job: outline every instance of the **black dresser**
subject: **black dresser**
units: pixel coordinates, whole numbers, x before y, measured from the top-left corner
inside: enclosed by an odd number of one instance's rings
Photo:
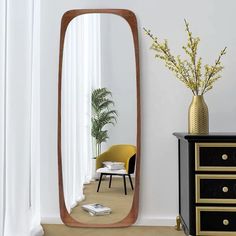
[[[211,133],[207,135],[192,135],[185,133],[173,133],[178,139],[179,176],[179,218],[177,218],[177,224],[179,220],[186,235],[210,235],[214,236],[221,235],[236,235],[236,133]]]

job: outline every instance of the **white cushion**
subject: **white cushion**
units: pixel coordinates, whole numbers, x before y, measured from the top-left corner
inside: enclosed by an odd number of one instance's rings
[[[100,168],[95,171],[98,173],[103,173],[118,174],[127,174],[127,171],[124,169],[116,170],[112,170],[106,167],[102,167],[104,168]]]

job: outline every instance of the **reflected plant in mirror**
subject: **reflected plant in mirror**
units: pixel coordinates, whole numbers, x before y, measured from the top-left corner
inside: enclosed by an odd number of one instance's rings
[[[114,125],[117,121],[117,111],[113,109],[110,108],[115,106],[115,104],[113,100],[111,100],[112,94],[113,93],[106,88],[99,88],[94,90],[93,89],[91,101],[92,99],[92,128],[91,132],[96,142],[96,157],[101,154],[101,145],[104,141],[105,143],[109,137],[108,134],[108,130],[103,129],[106,125],[110,124]]]
[[[68,226],[91,227],[120,227],[127,226],[135,222],[138,214],[140,154],[140,107],[138,47],[136,16],[128,10],[103,9],[91,10],[73,10],[65,13],[62,19],[60,50],[59,77],[58,128],[58,151],[60,210],[62,221]]]

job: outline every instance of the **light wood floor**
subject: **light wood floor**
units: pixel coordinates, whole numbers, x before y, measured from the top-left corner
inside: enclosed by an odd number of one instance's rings
[[[100,193],[96,193],[96,189],[98,182],[95,182],[89,185],[85,186],[85,193],[87,196],[85,201],[84,201],[72,211],[72,216],[80,221],[92,223],[93,221],[103,223],[105,223],[117,221],[117,217],[120,218],[126,216],[129,211],[129,207],[131,206],[133,192],[130,188],[129,182],[127,181],[128,194],[124,196],[123,184],[123,180],[118,178],[114,178],[112,182],[112,187],[110,190],[108,187],[108,179],[102,181]],[[183,231],[176,231],[174,227],[149,227],[133,226],[125,228],[74,228],[68,227],[64,225],[43,225],[45,236],[184,236]],[[82,211],[80,205],[86,203],[92,203],[94,202],[98,202],[112,207],[113,213],[112,215],[101,217],[93,217]]]
[[[44,230],[45,234],[44,236],[184,236],[184,235],[183,231],[177,231],[172,227],[148,227],[134,226],[126,228],[116,228],[108,229],[80,228],[73,228],[67,227],[63,225],[43,225]]]

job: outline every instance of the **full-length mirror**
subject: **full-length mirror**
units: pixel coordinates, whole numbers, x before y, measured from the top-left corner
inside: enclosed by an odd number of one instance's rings
[[[139,184],[140,154],[140,110],[138,50],[137,28],[135,15],[127,10],[75,10],[67,12],[62,19],[59,75],[58,140],[59,184],[60,198],[60,207],[61,217],[64,223],[70,226],[91,227],[112,227],[127,226],[135,222],[138,212]]]

